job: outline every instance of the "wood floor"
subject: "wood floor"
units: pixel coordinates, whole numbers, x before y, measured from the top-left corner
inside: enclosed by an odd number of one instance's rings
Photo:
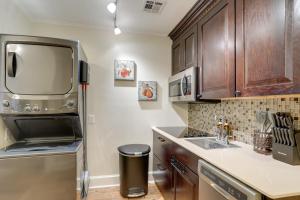
[[[120,195],[119,188],[120,187],[113,187],[109,188],[93,189],[92,188],[89,192],[88,200],[125,200],[128,198],[124,198]],[[148,195],[144,197],[138,198],[131,198],[131,200],[164,200],[155,184],[150,184],[148,190]],[[80,200],[79,196],[77,199]]]

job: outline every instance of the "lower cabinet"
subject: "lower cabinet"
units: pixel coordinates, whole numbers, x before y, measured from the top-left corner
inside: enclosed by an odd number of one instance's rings
[[[187,150],[169,140],[165,137],[154,131],[153,138],[153,176],[156,184],[163,196],[165,200],[198,200],[198,181],[197,168],[198,158],[193,154]]]
[[[173,176],[173,180],[175,191],[175,198],[173,199],[180,200],[197,200],[198,198],[198,176],[181,163],[175,160],[172,160]]]
[[[162,161],[160,161],[154,154],[153,159],[153,176],[156,184],[162,194],[164,198],[164,200],[174,200],[175,191],[174,186],[173,176],[172,169],[164,165]]]

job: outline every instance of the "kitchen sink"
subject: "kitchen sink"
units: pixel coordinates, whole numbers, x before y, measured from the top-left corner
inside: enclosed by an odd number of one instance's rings
[[[237,148],[240,146],[233,144],[224,144],[218,141],[217,138],[213,137],[209,137],[211,138],[190,138],[184,139],[204,149],[215,149],[232,148]]]

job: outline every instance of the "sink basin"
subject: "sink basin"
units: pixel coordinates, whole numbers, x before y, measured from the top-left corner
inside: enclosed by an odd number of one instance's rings
[[[214,149],[231,148],[236,148],[240,146],[233,144],[227,144],[227,145],[220,142],[214,137],[212,138],[191,138],[185,139],[188,141],[204,149]]]

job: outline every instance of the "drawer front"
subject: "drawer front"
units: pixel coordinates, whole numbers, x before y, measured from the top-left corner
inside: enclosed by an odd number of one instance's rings
[[[154,131],[153,132],[153,152],[155,156],[159,159],[165,164],[169,167],[170,165],[170,160],[173,152],[172,149],[172,142],[165,137],[158,133]]]
[[[175,143],[172,144],[173,154],[176,159],[177,160],[189,168],[193,173],[197,174],[198,164],[199,157],[186,149]]]

